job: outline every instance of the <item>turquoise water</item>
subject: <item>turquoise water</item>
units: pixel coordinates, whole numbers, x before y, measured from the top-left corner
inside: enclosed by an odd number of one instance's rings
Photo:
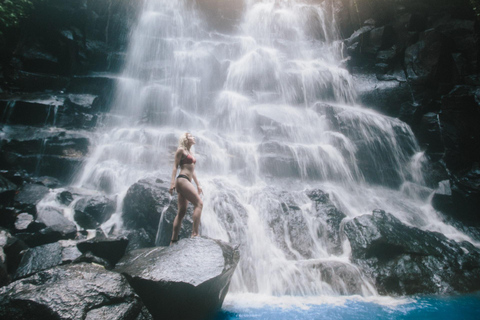
[[[360,299],[346,299],[342,301],[329,301],[324,303],[292,305],[288,306],[283,305],[266,303],[260,306],[257,301],[252,302],[256,306],[248,307],[248,302],[244,301],[237,305],[233,299],[224,305],[222,312],[218,314],[215,320],[245,319],[280,320],[292,320],[299,319],[320,320],[353,319],[357,320],[368,319],[401,319],[405,320],[422,319],[440,319],[451,320],[480,319],[480,292],[475,294],[449,297],[416,297],[403,299],[386,298],[377,302]]]

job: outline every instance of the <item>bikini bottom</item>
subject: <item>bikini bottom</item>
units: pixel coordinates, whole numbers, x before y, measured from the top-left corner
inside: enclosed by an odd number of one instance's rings
[[[191,182],[190,178],[188,176],[181,174],[177,176],[177,180],[179,178],[183,178],[189,180],[187,181]]]

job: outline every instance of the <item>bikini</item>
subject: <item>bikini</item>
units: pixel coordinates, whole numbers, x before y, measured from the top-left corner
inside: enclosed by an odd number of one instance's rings
[[[180,167],[181,166],[185,164],[196,164],[196,159],[190,154],[185,157],[186,158],[181,159],[180,163]],[[190,178],[188,176],[181,174],[177,176],[177,180],[179,178],[184,178],[191,182]]]

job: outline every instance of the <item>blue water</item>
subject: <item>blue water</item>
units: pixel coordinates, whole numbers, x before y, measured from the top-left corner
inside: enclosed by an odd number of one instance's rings
[[[347,300],[340,304],[336,303],[327,303],[315,305],[286,307],[266,305],[260,307],[235,306],[235,302],[230,302],[230,305],[224,306],[223,310],[217,316],[214,320],[247,319],[278,320],[291,320],[300,319],[317,320],[326,319],[330,320],[341,319],[353,319],[357,320],[366,319],[370,320],[377,319],[402,319],[406,320],[419,319],[440,319],[451,320],[480,319],[480,292],[475,294],[449,297],[417,297],[409,298],[397,303],[392,303],[393,299],[387,303],[380,303],[352,300]]]

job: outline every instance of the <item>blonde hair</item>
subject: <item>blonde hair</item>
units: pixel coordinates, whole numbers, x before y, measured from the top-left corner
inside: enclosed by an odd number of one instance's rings
[[[179,139],[179,143],[178,147],[183,149],[188,150],[188,136],[190,133],[188,132],[186,132],[182,134]]]

